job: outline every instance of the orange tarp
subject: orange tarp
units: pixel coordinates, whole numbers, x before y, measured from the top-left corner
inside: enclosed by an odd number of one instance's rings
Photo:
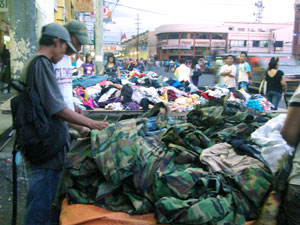
[[[60,215],[60,219],[61,225],[156,225],[157,223],[154,217],[154,214],[134,215],[130,215],[126,213],[109,211],[97,206],[93,205],[77,204],[69,205],[66,199],[62,202],[62,210]],[[245,225],[251,225],[252,223],[250,222]]]

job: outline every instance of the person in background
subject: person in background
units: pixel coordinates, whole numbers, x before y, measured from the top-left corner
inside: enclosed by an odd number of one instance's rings
[[[81,69],[81,74],[88,75],[88,76],[93,75],[95,75],[96,71],[95,70],[95,66],[92,61],[92,57],[90,53],[86,54],[86,60],[84,64],[82,64]]]
[[[238,80],[238,89],[244,89],[248,94],[249,90],[249,85],[251,82],[252,77],[251,68],[248,62],[247,61],[247,53],[245,52],[241,52],[240,57],[240,63],[238,67],[238,75],[239,73]]]
[[[78,75],[84,75],[82,74],[81,73],[81,67],[83,63],[84,65],[84,54],[81,52],[79,55],[79,57],[76,62],[76,66],[78,73]]]
[[[295,154],[292,161],[292,167],[291,171],[289,175],[287,188],[285,196],[284,203],[285,213],[288,221],[288,225],[300,225],[300,213],[299,215],[300,207],[300,142],[299,144],[300,138],[300,85],[298,88],[295,92],[290,101],[290,105],[288,109],[288,113],[281,133],[283,137],[287,142],[291,146],[295,147]]]
[[[1,81],[2,82],[8,86],[6,86],[7,92],[7,93],[11,93],[11,89],[10,85],[11,79],[11,74],[10,57],[10,53],[8,49],[7,50],[5,44],[4,46],[2,54],[1,52],[2,64],[3,62]],[[0,91],[3,91],[3,88],[1,87],[2,90]]]
[[[196,58],[194,58],[192,62],[191,69],[191,78],[193,83],[197,88],[199,84],[199,79],[202,74],[200,65],[199,62],[201,61]]]
[[[180,65],[176,70],[174,74],[178,81],[183,82],[187,81],[190,82],[191,82],[191,69],[185,65],[186,61],[186,60],[182,58],[181,58],[179,62],[180,64]]]
[[[266,97],[267,95],[267,100],[273,104],[274,106],[273,110],[277,110],[282,96],[287,89],[287,85],[283,76],[285,76],[284,75],[283,71],[279,70],[278,69],[280,64],[279,63],[279,58],[277,57],[272,57],[268,65],[268,68],[266,72],[267,90]]]
[[[140,72],[144,72],[145,69],[145,65],[143,60],[141,57],[141,60],[137,60],[137,64],[136,69],[140,71]]]
[[[223,84],[225,84],[230,91],[234,91],[236,88],[236,71],[237,73],[236,65],[233,64],[234,58],[232,55],[228,55],[225,60],[226,64],[222,66],[220,72],[220,76],[223,76],[222,83]]]
[[[68,46],[74,53],[76,50],[71,43],[69,32],[61,25],[55,23],[51,23],[42,27],[42,35],[39,41],[39,48],[34,56],[29,59],[23,68],[22,77],[26,84],[33,88],[39,97],[45,116],[57,120],[56,128],[64,132],[66,144],[62,149],[50,149],[57,153],[51,157],[47,161],[36,164],[32,164],[25,158],[28,182],[29,184],[26,203],[25,225],[50,224],[59,224],[59,212],[53,208],[52,204],[54,199],[59,181],[64,165],[64,160],[70,145],[69,134],[65,121],[92,129],[102,130],[108,126],[106,122],[95,121],[76,113],[67,106],[59,89],[54,70],[52,65],[59,62],[65,54]],[[27,73],[28,67],[37,56],[39,56],[32,66],[31,73]]]
[[[103,68],[102,69],[100,73],[101,74],[109,75],[109,76],[121,78],[120,69],[120,68],[116,61],[115,57],[111,52],[107,57],[107,62]]]
[[[164,66],[165,64],[165,72],[169,72],[170,61],[168,59],[166,60]]]

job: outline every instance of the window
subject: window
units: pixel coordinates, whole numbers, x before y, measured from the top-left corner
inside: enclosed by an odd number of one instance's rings
[[[260,28],[258,28],[258,32],[266,32],[266,29]]]
[[[272,45],[275,47],[283,47],[283,41],[274,41],[276,42]]]
[[[247,45],[247,41],[245,40],[231,40],[230,42],[230,46],[233,47],[246,47]]]
[[[161,33],[163,34],[158,34],[158,41],[162,41],[167,39],[167,34],[165,33]]]
[[[189,39],[193,38],[193,34],[189,33],[181,33],[181,39]]]
[[[245,28],[238,28],[238,32],[245,32]]]
[[[223,40],[227,39],[226,38],[225,34],[213,34],[212,37],[212,39]]]
[[[227,29],[229,29],[229,31],[234,31],[234,27],[231,26]]]
[[[253,47],[261,47],[262,48],[270,46],[269,45],[268,41],[253,41]]]
[[[259,42],[261,41],[253,41],[253,47],[259,47]]]
[[[255,32],[257,31],[253,28],[248,28],[248,31],[251,32]]]
[[[179,39],[179,34],[177,33],[169,33],[168,38],[169,39]]]
[[[201,33],[196,33],[195,35],[195,39],[209,39],[209,34]]]

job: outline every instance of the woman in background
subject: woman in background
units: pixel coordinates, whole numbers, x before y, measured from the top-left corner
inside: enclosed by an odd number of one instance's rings
[[[92,57],[89,53],[87,54],[86,55],[86,60],[84,64],[82,64],[81,69],[81,74],[82,74],[90,76],[88,75],[94,75],[96,73],[95,68],[95,66],[92,61]]]

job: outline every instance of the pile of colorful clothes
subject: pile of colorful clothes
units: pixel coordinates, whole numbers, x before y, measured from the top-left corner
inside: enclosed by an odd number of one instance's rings
[[[259,217],[262,208],[268,195],[272,190],[274,166],[271,157],[272,152],[262,151],[263,147],[268,143],[271,149],[273,139],[269,133],[281,128],[275,125],[278,121],[272,122],[272,116],[253,110],[238,102],[222,102],[215,99],[203,105],[198,106],[188,114],[187,123],[182,121],[170,120],[168,116],[168,107],[162,103],[157,104],[140,118],[121,121],[112,124],[102,132],[92,131],[92,138],[82,140],[67,156],[66,167],[56,200],[56,206],[60,207],[62,199],[66,198],[69,204],[94,204],[109,210],[124,212],[132,214],[142,214],[154,212],[158,223],[179,224],[220,224],[244,225],[246,221],[255,220]],[[260,132],[264,132],[265,137],[271,137],[269,142],[257,139]]]
[[[142,109],[145,111],[152,107],[157,103],[162,102],[167,103],[171,111],[180,112],[190,111],[194,109],[196,105],[202,104],[207,102],[211,99],[225,99],[229,101],[234,101],[242,103],[251,108],[261,112],[270,110],[271,104],[265,98],[260,95],[251,96],[245,92],[241,91],[230,92],[226,87],[217,85],[214,87],[205,87],[200,90],[195,86],[188,82],[179,82],[178,80],[165,78],[153,72],[141,73],[134,71],[127,74],[123,74],[122,79],[106,76],[95,75],[90,77],[83,77],[83,79],[73,81],[74,102],[84,110],[92,110],[96,108],[102,108],[114,110],[138,110]]]

